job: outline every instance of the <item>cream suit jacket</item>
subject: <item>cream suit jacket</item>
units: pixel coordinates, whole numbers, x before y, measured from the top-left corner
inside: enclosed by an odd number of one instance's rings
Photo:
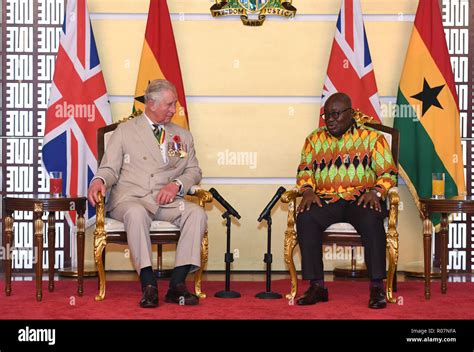
[[[192,135],[189,131],[171,123],[165,124],[165,145],[168,152],[168,143],[178,136],[181,141],[187,148],[187,153],[185,157],[173,156],[168,155],[166,164],[163,160],[160,148],[146,117],[143,114],[133,119],[119,124],[107,144],[106,150],[99,168],[95,176],[103,178],[110,193],[107,204],[107,210],[111,211],[120,203],[126,201],[133,201],[141,203],[150,213],[155,214],[160,206],[156,202],[156,197],[161,188],[174,180],[180,180],[183,186],[183,194],[187,194],[190,188],[201,181],[202,175],[195,153]],[[182,197],[177,197],[174,201],[161,207],[169,208],[178,207]]]

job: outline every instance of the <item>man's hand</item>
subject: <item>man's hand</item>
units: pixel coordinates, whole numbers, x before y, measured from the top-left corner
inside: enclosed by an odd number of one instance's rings
[[[368,206],[370,206],[370,209],[374,209],[379,212],[381,212],[380,198],[375,194],[377,193],[373,191],[369,191],[365,193],[358,199],[357,204],[359,206],[362,204],[365,209]]]
[[[308,211],[310,209],[311,205],[315,203],[320,207],[322,207],[322,204],[320,198],[314,192],[311,188],[309,188],[303,192],[303,198],[298,207],[297,212],[300,213],[304,211]]]
[[[162,205],[170,203],[174,200],[176,196],[179,191],[179,187],[176,183],[172,182],[161,188],[156,198],[156,202],[161,205]]]
[[[96,203],[99,201],[98,198],[98,193],[100,192],[104,197],[106,193],[106,188],[102,180],[98,178],[91,182],[88,192],[88,199],[91,204],[95,207]]]

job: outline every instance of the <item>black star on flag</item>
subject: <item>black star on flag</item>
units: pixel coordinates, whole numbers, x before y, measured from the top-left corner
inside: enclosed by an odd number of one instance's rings
[[[136,97],[135,96],[135,100],[143,104],[145,104],[145,102],[144,95]]]
[[[145,95],[141,95],[143,96],[137,96],[133,99],[143,104],[145,104]],[[148,84],[150,84],[150,82],[152,81],[148,80]]]
[[[415,95],[411,96],[413,98],[418,100],[422,102],[422,116],[424,116],[431,106],[435,106],[441,109],[443,109],[437,97],[445,85],[434,87],[430,87],[425,77],[424,79],[423,90]]]

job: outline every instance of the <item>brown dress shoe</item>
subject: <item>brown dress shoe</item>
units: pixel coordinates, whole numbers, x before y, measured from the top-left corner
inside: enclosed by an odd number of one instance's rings
[[[140,307],[145,308],[153,308],[158,306],[158,292],[157,288],[151,285],[147,285],[143,291],[143,294],[139,304],[140,304]]]
[[[386,297],[384,289],[380,287],[374,287],[370,288],[370,297],[368,307],[372,309],[381,309],[386,308],[387,303],[386,301]]]
[[[297,305],[312,305],[317,303],[318,302],[327,302],[328,300],[328,289],[319,285],[310,285],[309,289],[300,297],[296,300]]]
[[[186,287],[184,283],[179,283],[174,288],[170,288],[167,293],[165,297],[165,301],[169,303],[176,303],[182,305],[197,305],[199,302],[199,297],[189,292]]]

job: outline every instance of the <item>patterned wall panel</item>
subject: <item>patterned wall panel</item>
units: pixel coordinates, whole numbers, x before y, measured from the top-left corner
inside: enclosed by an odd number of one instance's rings
[[[1,187],[2,196],[8,194],[45,193],[49,192],[48,180],[41,165],[42,138],[44,134],[45,113],[49,92],[49,87],[53,76],[55,55],[58,49],[60,32],[64,14],[65,0],[2,0],[2,23],[1,28],[2,42],[1,51],[2,73],[1,92],[2,96],[0,141],[1,155],[0,165],[2,178]],[[15,212],[13,269],[31,271],[33,267],[33,232],[31,212]],[[69,243],[69,229],[62,214],[57,214],[56,233],[56,255],[55,268],[70,264]],[[47,250],[45,250],[43,266],[48,268]],[[45,247],[47,244],[47,236],[45,236]]]
[[[473,79],[472,38],[473,18],[473,7],[468,0],[440,0],[443,24],[445,28],[445,34],[452,65],[456,87],[459,99],[461,135],[463,148],[463,157],[468,195],[474,194],[473,171],[474,164],[473,151],[473,136],[474,128],[473,123],[472,98],[473,94],[472,85]],[[473,217],[465,214],[455,214],[449,228],[449,240],[448,269],[452,272],[471,272],[473,265],[474,254],[471,248],[474,232]],[[437,258],[439,263],[439,251],[437,251]]]

